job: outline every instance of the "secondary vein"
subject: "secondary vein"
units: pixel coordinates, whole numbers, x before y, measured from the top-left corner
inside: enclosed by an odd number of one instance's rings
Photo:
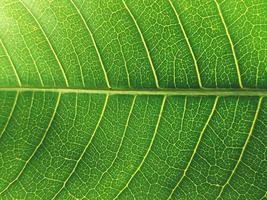
[[[108,88],[111,88],[109,80],[106,69],[105,69],[102,58],[97,45],[94,37],[92,32],[89,27],[81,12],[77,6],[73,1],[74,0],[70,0],[70,1],[75,8],[82,21],[90,36],[92,41],[98,57],[101,67],[103,71],[106,83]]]
[[[64,68],[61,63],[55,51],[53,46],[52,45],[45,32],[41,25],[37,19],[33,14],[32,12],[25,4],[22,0],[20,0],[20,1],[23,6],[28,12],[32,17],[34,19],[38,26],[45,38],[51,50],[54,55],[56,60],[59,65],[60,69],[62,73],[67,87],[69,86],[69,84],[66,73],[65,72]]]
[[[215,3],[220,17],[222,22],[228,39],[230,44],[232,53],[234,58],[236,68],[238,79],[239,84],[242,89],[243,87],[242,79],[241,77],[240,68],[236,54],[236,53],[233,42],[228,29],[226,23],[222,14],[222,13],[219,3],[218,4],[217,0],[214,0]]]
[[[167,98],[167,96],[164,96],[162,102],[159,114],[153,135],[151,141],[147,150],[144,156],[144,157],[139,165],[135,171],[131,176],[130,178],[125,185],[119,192],[114,199],[117,199],[120,195],[129,185],[132,180],[135,176],[140,170],[148,156],[151,150],[152,146],[154,143],[156,136],[158,132],[158,130],[162,116],[165,105]]]
[[[1,38],[0,41],[0,42],[3,49],[12,67],[15,75],[17,79],[18,83],[19,86],[23,85],[21,83],[21,81],[19,75],[13,61],[12,61],[11,57],[8,52],[8,51],[3,42]]]
[[[23,167],[20,171],[18,175],[0,192],[0,196],[2,194],[10,188],[10,186],[14,184],[22,175],[27,166],[36,153],[37,151],[43,143],[51,127],[52,123],[54,120],[57,110],[58,107],[60,103],[61,97],[61,93],[59,93],[55,107],[48,125],[40,141],[29,158],[26,161]]]
[[[19,92],[16,92],[16,96],[15,96],[14,100],[10,113],[6,122],[3,129],[0,133],[0,140],[2,136],[6,130],[12,117],[16,107],[19,95]]]
[[[201,132],[199,138],[195,147],[188,163],[181,177],[178,181],[174,188],[172,190],[168,198],[169,199],[171,199],[175,191],[179,186],[182,181],[186,175],[189,168],[191,164],[199,146],[207,127],[208,127],[210,121],[214,113],[215,112],[219,97],[217,96],[215,99],[211,112]]]
[[[154,80],[155,78],[155,83],[157,88],[160,88],[158,79],[157,75],[152,59],[146,43],[145,39],[139,26],[134,16],[127,5],[125,1],[123,0],[123,3],[127,11],[131,17],[136,27],[141,38],[142,42],[144,46],[148,57],[152,72],[153,72]]]
[[[202,84],[201,78],[199,70],[199,68],[195,54],[191,45],[188,37],[181,20],[179,15],[173,4],[171,0],[168,0],[176,16],[178,23],[179,24],[182,31],[184,37],[186,41],[188,47],[192,56],[192,57],[194,64],[197,76],[198,82],[201,89],[203,87]]]
[[[106,110],[107,105],[108,103],[109,95],[106,95],[105,101],[103,106],[102,111],[99,118],[95,128],[90,139],[89,140],[80,156],[76,162],[72,170],[69,175],[65,180],[63,183],[62,187],[59,189],[57,193],[53,196],[52,200],[54,200],[62,191],[66,186],[66,185],[70,179],[73,175],[77,168],[80,162],[83,158],[93,139],[99,127],[103,117]]]
[[[101,182],[105,174],[107,174],[109,171],[114,165],[117,160],[122,147],[124,141],[126,136],[126,133],[128,129],[130,119],[132,115],[136,100],[136,96],[134,96],[133,99],[128,116],[126,122],[122,136],[122,138],[121,138],[119,146],[116,152],[116,154],[114,158],[109,166],[104,172],[101,176],[100,178],[93,189],[96,189]],[[90,191],[90,189],[85,196],[86,197],[87,195]]]
[[[230,175],[223,186],[222,186],[220,191],[219,194],[216,199],[219,199],[221,196],[225,188],[230,182],[240,163],[242,159],[247,146],[251,137],[257,120],[260,110],[262,102],[263,97],[260,97],[258,103],[257,107],[252,123],[251,127],[249,131],[248,136],[242,149],[241,153],[235,166]]]

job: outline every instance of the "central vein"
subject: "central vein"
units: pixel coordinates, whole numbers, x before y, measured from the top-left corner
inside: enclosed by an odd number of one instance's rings
[[[191,88],[189,89],[173,88],[163,89],[165,88],[157,89],[153,88],[149,89],[126,89],[128,88],[120,89],[108,89],[86,88],[56,88],[34,87],[0,87],[0,92],[6,91],[23,92],[49,92],[72,93],[77,93],[100,94],[107,94],[114,95],[118,94],[125,95],[158,95],[181,96],[260,96],[264,97],[267,96],[267,89],[260,89],[246,88],[242,89],[226,88],[215,88],[195,89]]]

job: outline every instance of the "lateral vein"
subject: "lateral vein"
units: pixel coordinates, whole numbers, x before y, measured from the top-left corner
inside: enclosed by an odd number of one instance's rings
[[[122,138],[119,145],[118,150],[117,149],[116,154],[110,165],[104,172],[99,179],[97,183],[94,188],[95,190],[97,187],[101,182],[105,174],[109,172],[108,171],[114,166],[114,164],[118,158],[118,156],[122,147],[125,137],[126,133],[128,129],[130,119],[132,115],[136,100],[136,97],[138,96],[134,96],[133,99],[129,113],[127,118],[126,123],[124,127],[124,132],[123,130]],[[91,191],[86,192],[88,193]],[[85,197],[87,195],[86,193]]]
[[[256,123],[261,106],[263,97],[260,97],[258,103],[257,107],[252,123],[251,127],[249,131],[248,136],[243,147],[237,162],[235,166],[230,175],[223,186],[222,187],[219,193],[219,194],[216,199],[219,199],[221,196],[226,186],[227,185],[229,184],[240,163],[242,159],[247,146],[251,137]]]
[[[37,19],[33,14],[31,11],[25,4],[22,0],[19,0],[23,6],[33,18],[37,24],[45,38],[51,50],[54,55],[56,60],[59,65],[60,69],[62,73],[67,87],[69,87],[69,83],[64,69],[53,47],[44,30],[41,25]]]
[[[181,20],[179,15],[171,0],[168,0],[176,16],[178,23],[179,24],[182,31],[184,37],[186,41],[188,47],[190,51],[194,64],[197,76],[198,82],[200,88],[204,88],[203,87],[200,74],[199,68],[195,54],[191,45],[188,37]]]
[[[30,157],[27,159],[23,167],[20,171],[16,178],[11,181],[0,193],[0,195],[2,194],[10,188],[10,186],[14,184],[22,175],[27,166],[36,153],[38,149],[39,149],[46,137],[48,133],[53,121],[57,111],[57,109],[59,105],[61,97],[61,93],[59,93],[58,96],[57,101],[55,106],[54,111],[47,127],[44,134],[43,135],[40,141],[37,146],[34,150]]]
[[[12,60],[10,55],[9,54],[7,49],[2,41],[2,39],[0,39],[0,42],[6,55],[7,55],[7,57],[13,69],[13,70],[18,82],[19,87],[20,86],[22,85],[21,82],[21,81],[16,68],[13,61]]]
[[[92,141],[101,122],[103,117],[108,103],[109,95],[106,95],[105,101],[103,107],[103,108],[98,121],[91,137],[85,147],[79,158],[77,160],[74,166],[74,167],[67,178],[65,180],[63,183],[62,187],[59,189],[57,193],[53,196],[52,200],[54,200],[61,192],[66,186],[66,185],[74,173],[83,157],[84,156]]]
[[[122,1],[127,11],[131,17],[136,27],[141,38],[143,44],[145,48],[147,56],[148,57],[151,68],[155,81],[156,87],[159,88],[160,88],[158,79],[156,71],[153,63],[152,58],[150,54],[149,50],[144,37],[140,28],[137,22],[137,21],[134,16],[125,2],[125,0]]]
[[[141,162],[137,168],[131,176],[130,178],[125,185],[119,192],[114,199],[117,199],[120,195],[129,185],[132,180],[135,176],[140,170],[148,156],[151,150],[152,146],[154,143],[158,130],[159,126],[162,116],[166,101],[167,97],[168,96],[164,96],[162,102],[159,114],[154,132],[150,143],[148,148]]]
[[[97,45],[92,32],[89,27],[82,14],[75,3],[74,4],[73,0],[70,0],[70,1],[75,8],[83,23],[89,33],[90,36],[93,43],[95,49],[101,66],[103,71],[106,83],[108,88],[111,88],[107,73],[107,72],[104,66],[102,58]]]
[[[0,134],[0,140],[2,136],[6,130],[11,119],[15,109],[17,102],[19,94],[19,92],[16,92],[16,94],[13,105],[7,120],[5,124],[3,129]]]
[[[214,0],[215,3],[220,17],[222,22],[228,39],[230,44],[232,53],[234,58],[236,68],[238,79],[239,84],[240,88],[243,88],[243,85],[241,75],[240,68],[237,57],[234,45],[228,29],[222,13],[219,3],[218,4],[217,0]]]
[[[217,96],[215,99],[211,112],[201,132],[196,145],[191,156],[189,161],[181,177],[178,181],[174,188],[172,190],[168,198],[168,200],[172,198],[172,196],[177,188],[178,188],[180,184],[186,175],[189,168],[194,158],[198,148],[199,148],[200,143],[203,137],[205,131],[208,126],[209,123],[214,113],[215,112],[219,97]]]

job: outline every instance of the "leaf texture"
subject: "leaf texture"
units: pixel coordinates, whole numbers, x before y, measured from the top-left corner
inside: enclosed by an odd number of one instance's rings
[[[0,199],[234,199],[267,199],[267,99],[267,2],[263,0],[134,0],[92,0],[88,1],[76,0],[1,0],[0,9]]]

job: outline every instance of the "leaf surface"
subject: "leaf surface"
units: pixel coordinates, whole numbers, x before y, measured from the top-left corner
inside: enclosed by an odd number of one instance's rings
[[[14,0],[2,0],[0,7],[0,186],[0,199],[266,199],[267,183],[267,134],[267,2],[263,0],[200,0],[196,1],[182,0],[178,1],[172,0],[93,0],[89,1],[75,0],[54,1]]]

